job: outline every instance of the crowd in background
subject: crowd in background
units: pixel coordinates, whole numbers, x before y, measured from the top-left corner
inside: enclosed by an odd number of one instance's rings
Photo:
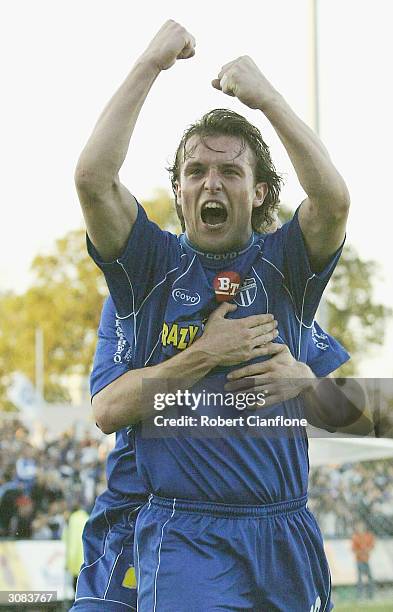
[[[78,506],[90,511],[97,495],[105,489],[105,459],[109,446],[107,438],[84,432],[78,435],[73,431],[63,433],[54,439],[50,439],[44,434],[39,444],[33,444],[30,432],[17,420],[0,421],[0,537],[27,539],[57,539],[61,537],[64,524],[70,512]],[[378,537],[393,536],[393,459],[342,465],[338,467],[324,466],[311,470],[310,479],[309,506],[316,516],[325,537],[351,537],[355,520],[363,519],[370,530]]]
[[[27,539],[60,539],[64,525],[71,511],[78,507],[91,511],[96,496],[105,489],[105,458],[108,449],[106,439],[92,437],[91,433],[76,434],[74,430],[62,434],[55,439],[49,439],[44,432],[38,445],[31,443],[32,436],[26,427],[18,420],[0,421],[0,537]]]
[[[354,523],[358,520],[362,520],[370,531],[379,537],[393,536],[393,459],[387,459],[351,464],[344,464],[338,467],[326,466],[315,468],[310,472],[309,507],[314,513],[325,537],[351,537],[354,527]]]

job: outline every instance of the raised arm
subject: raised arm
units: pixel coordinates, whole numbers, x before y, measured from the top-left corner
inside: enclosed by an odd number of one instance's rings
[[[102,258],[106,261],[114,260],[122,252],[137,215],[137,206],[134,198],[119,179],[119,172],[127,153],[132,135],[142,106],[155,80],[161,71],[169,68],[174,65],[177,59],[186,59],[194,56],[195,40],[182,26],[169,19],[161,28],[142,55],[138,59],[128,76],[109,102],[100,117],[78,161],[75,176],[75,181],[89,236]]]
[[[214,87],[229,95],[235,96],[248,107],[261,110],[271,123],[287,151],[302,187],[308,196],[302,203],[299,214],[299,221],[306,244],[310,262],[314,272],[322,270],[332,255],[343,242],[350,201],[348,191],[345,182],[333,164],[326,149],[316,134],[297,116],[284,99],[268,81],[250,57],[243,56],[225,65],[212,83]]]

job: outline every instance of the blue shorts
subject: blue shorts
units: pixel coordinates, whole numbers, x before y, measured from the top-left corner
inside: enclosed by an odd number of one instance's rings
[[[152,496],[138,515],[135,536],[135,565],[138,583],[138,612],[216,612],[220,611],[287,612],[326,612],[332,609],[330,573],[324,551],[321,534],[314,517],[306,507],[306,497],[292,501],[262,506],[241,506],[165,499]]]
[[[77,612],[98,612],[106,610],[112,612],[129,612],[136,609],[136,584],[133,553],[135,522],[139,507],[129,504],[120,508],[105,510],[96,515],[91,516],[84,529],[83,536],[84,561],[78,578],[74,604],[71,610]]]

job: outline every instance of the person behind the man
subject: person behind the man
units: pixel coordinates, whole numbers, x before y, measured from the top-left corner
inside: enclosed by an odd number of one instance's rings
[[[348,190],[320,141],[295,114],[247,56],[225,65],[212,85],[249,106],[265,113],[284,145],[307,196],[291,221],[271,236],[256,235],[278,202],[280,181],[259,130],[233,111],[214,110],[188,129],[180,145],[172,171],[173,184],[187,233],[179,239],[156,228],[118,178],[142,104],[157,76],[180,59],[194,55],[194,37],[172,20],[163,26],[104,111],[78,163],[76,182],[91,240],[89,250],[104,272],[126,336],[133,344],[135,368],[156,364],[190,345],[203,332],[203,321],[221,302],[234,300],[238,307],[227,315],[231,319],[271,312],[279,324],[277,341],[287,344],[294,357],[306,361],[313,320],[321,296],[338,259],[344,237],[349,205]],[[138,516],[136,533],[139,611],[206,609],[299,610],[317,606],[330,610],[330,578],[318,527],[306,507],[308,468],[306,435],[301,427],[285,428],[278,434],[269,427],[254,434],[240,429],[233,435],[202,437],[182,436],[150,439],[139,424],[135,433],[138,471],[152,495]],[[268,415],[290,420],[304,415],[303,403],[295,399],[271,406]],[[232,364],[226,370],[217,368],[195,390],[224,388]],[[258,359],[263,358],[262,333],[257,322],[249,336]],[[132,417],[135,423],[147,417],[143,406],[137,407]],[[209,416],[217,412],[203,404],[200,413]],[[198,357],[201,368],[208,355],[201,350]],[[226,417],[235,417],[237,410],[225,408]],[[215,348],[209,355],[218,358]]]
[[[133,560],[134,526],[138,511],[147,498],[148,492],[137,475],[132,427],[117,429],[127,423],[127,414],[133,413],[133,403],[143,403],[143,375],[146,370],[132,370],[132,350],[125,338],[112,299],[108,298],[104,303],[98,334],[98,339],[91,380],[92,405],[97,423],[106,433],[117,430],[115,447],[107,458],[107,488],[97,499],[83,535],[84,553],[84,562],[78,582],[73,610],[95,612],[105,609],[127,610],[130,606],[136,608],[136,579]],[[315,386],[315,375],[324,376],[344,363],[348,358],[347,352],[315,323],[315,332],[309,355],[310,367],[294,359],[285,345],[265,344],[267,350],[278,350],[266,364],[270,364],[270,372],[284,384],[278,388],[278,401],[284,401],[303,392],[311,419],[319,414],[318,423],[327,419],[329,429],[355,421],[358,429],[359,421],[358,417],[364,410],[364,404],[348,399],[344,406],[343,397],[338,396],[333,386],[325,399],[325,390],[319,398],[320,385]],[[222,330],[228,324],[215,314],[205,332],[204,340],[220,344],[223,356],[234,349],[230,338]],[[172,376],[177,377],[177,368],[191,368],[190,357],[184,352],[173,358]],[[367,434],[371,428],[366,416],[362,414],[362,433]],[[158,379],[162,378],[164,363],[151,368]],[[237,321],[237,332],[235,336],[241,343],[244,332]],[[215,333],[217,323],[221,328],[220,333]],[[275,329],[272,321],[270,321],[271,331]],[[332,412],[332,403],[338,408]],[[183,365],[184,359],[188,360],[188,365]],[[266,342],[269,337],[267,330]]]
[[[127,427],[133,419],[127,417],[134,407],[143,404],[143,379],[148,374],[146,370],[132,370],[133,351],[125,337],[112,300],[108,298],[104,305],[98,333],[98,340],[91,380],[92,404],[97,423],[106,434],[117,430],[115,449],[109,455],[107,463],[107,490],[98,497],[83,534],[84,552],[84,563],[77,582],[76,600],[72,609],[80,611],[119,610],[136,609],[136,580],[133,565],[134,525],[138,510],[146,501],[149,493],[141,479],[137,476],[132,427]],[[202,343],[207,354],[215,346],[220,352],[220,362],[242,362],[254,353],[248,342],[248,334],[251,327],[242,325],[240,321],[228,321],[223,315],[234,307],[224,303],[210,318],[203,336],[186,351],[161,364],[149,368],[149,376],[160,379],[178,377],[179,367],[186,377],[202,378],[216,364],[215,360],[207,359],[203,365],[199,364],[198,351]],[[271,315],[259,315],[266,351],[281,348],[268,344],[275,336],[276,325]],[[349,356],[336,342],[332,347],[328,358],[329,364],[345,361]],[[106,414],[108,391],[111,395],[110,408]],[[118,426],[119,418],[122,425]]]

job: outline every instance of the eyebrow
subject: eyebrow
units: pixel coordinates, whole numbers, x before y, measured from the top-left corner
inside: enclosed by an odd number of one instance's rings
[[[232,161],[227,161],[229,162],[223,162],[216,165],[220,168],[233,168],[238,170],[243,171],[243,166],[239,164]],[[207,165],[207,164],[200,161],[193,161],[189,159],[184,162],[184,165],[187,170],[188,169],[198,167],[203,167]]]

